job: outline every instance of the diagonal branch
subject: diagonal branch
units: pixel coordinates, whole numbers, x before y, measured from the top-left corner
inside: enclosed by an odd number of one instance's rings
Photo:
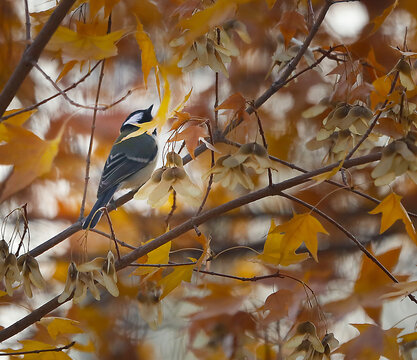
[[[75,0],[62,0],[52,14],[30,46],[25,50],[20,60],[13,73],[4,87],[0,95],[0,116],[2,116],[19,89],[25,79],[39,58],[46,45],[56,30],[67,13],[75,2]]]

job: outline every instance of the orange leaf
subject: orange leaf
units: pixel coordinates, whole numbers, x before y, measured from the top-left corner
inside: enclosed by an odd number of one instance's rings
[[[269,10],[270,9],[275,5],[276,1],[277,0],[266,0],[266,2],[268,6]]]
[[[7,128],[6,124],[11,124],[16,126],[20,126],[24,124],[29,118],[32,114],[36,112],[38,110],[32,110],[30,111],[24,112],[18,115],[16,115],[0,123],[0,142],[4,142],[2,141],[8,142],[13,135],[12,133],[9,133],[8,126]],[[5,111],[4,116],[8,116],[21,110],[22,109],[12,109],[14,110]]]
[[[269,232],[266,240],[264,246],[264,250],[262,254],[257,256],[256,258],[263,262],[270,264],[277,265],[287,266],[292,264],[299,263],[309,257],[308,253],[296,254],[295,251],[299,246],[301,244],[295,244],[291,242],[284,240],[285,235],[279,233],[279,231],[275,231],[277,228],[275,224],[273,219],[271,219],[271,224]]]
[[[13,165],[13,171],[6,180],[0,196],[0,202],[26,187],[30,184],[37,178],[49,172],[52,166],[52,162],[57,154],[64,127],[62,127],[57,137],[52,140],[43,140],[28,130],[22,127],[3,122],[2,124],[7,129],[8,137],[8,142],[0,147],[0,164],[9,165]]]
[[[376,207],[368,213],[373,214],[382,213],[381,225],[380,230],[380,235],[384,232],[390,227],[398,220],[400,220],[404,223],[407,233],[412,240],[417,244],[417,236],[415,228],[401,202],[402,197],[394,193],[391,193]]]
[[[151,69],[153,68],[157,69],[158,63],[155,53],[154,47],[150,38],[148,34],[143,30],[143,25],[137,17],[137,31],[135,35],[136,40],[141,50],[141,54],[142,70],[143,75],[145,84],[145,87],[147,87],[147,79]]]
[[[171,248],[171,240],[165,244],[152,251],[147,254],[147,260],[145,264],[168,264],[169,259],[169,255]],[[156,266],[155,268],[151,267],[139,267],[132,273],[135,275],[144,275],[152,273],[159,270]],[[149,240],[148,242],[153,241]]]
[[[315,260],[318,261],[317,254],[318,245],[317,238],[317,233],[320,232],[328,235],[328,233],[317,219],[308,213],[303,214],[294,214],[293,218],[287,222],[276,227],[273,231],[275,233],[285,233],[282,241],[295,250],[304,242],[307,248],[310,252]]]
[[[81,324],[77,321],[66,318],[52,317],[45,317],[38,322],[46,327],[49,334],[54,341],[59,334],[70,334],[83,333],[84,331],[77,325]]]
[[[317,182],[313,185],[315,185],[319,184],[331,178],[332,177],[342,168],[347,152],[346,152],[344,157],[340,162],[338,166],[327,172],[311,177]]]
[[[376,17],[373,21],[373,23],[374,25],[372,30],[371,33],[372,34],[378,30],[378,29],[382,24],[385,20],[397,6],[399,2],[399,0],[395,0],[390,6],[385,9],[381,15]]]
[[[291,291],[286,289],[282,289],[275,292],[268,296],[262,309],[264,311],[269,311],[269,312],[265,319],[267,323],[281,320],[284,317],[288,316],[288,311],[294,304],[294,293]]]
[[[120,30],[104,35],[93,35],[84,33],[90,31],[95,33],[96,24],[83,25],[86,27],[89,26],[91,27],[83,30],[83,32],[76,32],[60,25],[47,45],[47,49],[53,51],[60,51],[64,62],[68,62],[74,60],[80,61],[93,60],[100,60],[117,55],[117,48],[115,44],[125,34],[125,30]]]
[[[364,309],[369,316],[377,323],[379,324],[383,301],[382,296],[391,289],[392,280],[380,269],[376,265],[371,259],[363,254],[361,268],[359,274],[354,286],[352,294],[344,299],[332,302],[326,305],[326,310],[338,317],[341,317],[355,310],[360,306]],[[395,248],[375,257],[381,263],[390,271],[396,266],[400,255],[401,248]],[[403,277],[398,276],[403,281],[407,279]]]
[[[190,265],[176,266],[172,272],[163,278],[159,281],[159,285],[162,287],[163,291],[160,299],[162,299],[182,283],[181,281],[190,282],[191,280],[193,269],[195,265],[194,264]]]
[[[360,335],[349,341],[338,348],[336,352],[345,354],[345,360],[379,360],[381,356],[393,360],[401,360],[397,338],[402,329],[392,328],[388,330],[384,330],[379,326],[371,324],[352,324],[360,333]]]
[[[182,29],[189,29],[185,36],[188,43],[193,42],[198,37],[208,32],[208,31],[216,26],[221,25],[234,16],[237,9],[237,5],[240,3],[245,3],[250,1],[248,0],[218,0],[212,5],[201,11],[196,12],[189,18],[181,20],[179,24]]]
[[[308,29],[303,15],[302,15],[296,11],[287,11],[289,12],[284,12],[281,18],[278,26],[284,38],[285,43],[285,47],[287,47],[291,39],[296,35],[297,31],[303,32],[304,34],[308,34]]]
[[[246,103],[246,99],[239,93],[235,93],[230,96],[218,106],[215,110],[227,109],[231,109],[237,111],[239,111],[245,108]]]
[[[184,140],[186,146],[189,153],[193,159],[195,158],[194,151],[198,145],[199,139],[208,136],[207,129],[200,126],[189,126],[184,130],[180,133],[178,133],[173,137],[169,140],[170,142]]]

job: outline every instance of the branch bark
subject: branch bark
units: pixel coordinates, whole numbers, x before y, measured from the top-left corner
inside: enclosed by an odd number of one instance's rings
[[[0,117],[2,116],[19,89],[25,79],[39,58],[46,45],[72,6],[75,2],[75,0],[62,0],[59,4],[33,42],[24,52],[17,66],[0,94]]]

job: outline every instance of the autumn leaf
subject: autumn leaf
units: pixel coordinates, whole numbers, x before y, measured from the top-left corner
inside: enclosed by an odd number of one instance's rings
[[[411,282],[407,282],[395,283],[391,284],[392,291],[390,292],[385,293],[382,297],[384,299],[394,299],[400,297],[405,297],[412,293],[417,291],[417,281],[409,281]]]
[[[404,223],[407,233],[412,240],[417,244],[417,236],[416,231],[412,222],[407,212],[401,203],[402,196],[392,193],[391,193],[376,207],[368,213],[373,214],[382,213],[382,216],[380,230],[380,235],[384,232],[394,224],[397,220],[401,220]]]
[[[394,328],[384,330],[377,325],[369,324],[350,324],[353,326],[360,332],[360,335],[349,341],[341,345],[335,352],[345,354],[345,360],[379,360],[381,356],[393,360],[401,360],[399,346],[397,342],[397,338],[402,329]]]
[[[121,0],[91,0],[89,1],[90,11],[90,18],[93,19],[97,14],[100,9],[104,7],[104,18],[108,17],[112,11],[114,7]]]
[[[75,343],[73,347],[75,349],[79,351],[85,352],[89,352],[91,353],[95,351],[96,349],[94,344],[91,340],[85,345],[78,342]]]
[[[46,49],[53,51],[60,51],[64,63],[74,60],[81,61],[96,60],[100,60],[117,55],[117,48],[115,44],[120,40],[125,33],[125,30],[120,30],[104,35],[93,35],[85,33],[88,31],[95,33],[96,24],[83,24],[83,32],[75,32],[63,26],[59,26],[55,33],[48,44]]]
[[[399,0],[395,0],[392,4],[385,9],[381,15],[374,18],[373,23],[374,25],[371,31],[371,34],[375,33],[385,20],[392,12],[397,6],[399,2]]]
[[[174,267],[173,271],[159,281],[159,285],[162,287],[163,291],[161,296],[161,300],[168,295],[172,291],[177,287],[184,281],[189,283],[191,280],[193,269],[195,265],[191,264],[192,265],[186,265],[178,266]]]
[[[9,133],[8,129],[7,124],[11,124],[17,126],[21,126],[28,120],[30,116],[36,112],[38,110],[34,110],[28,111],[14,116],[0,123],[0,142],[4,141],[6,142],[10,141],[10,138],[13,137],[13,133]],[[21,110],[22,109],[12,109],[14,110],[5,111],[4,116],[8,116]]]
[[[77,325],[81,324],[77,321],[66,318],[52,317],[47,317],[40,320],[39,323],[47,328],[49,334],[53,340],[56,340],[57,336],[61,334],[70,334],[83,333],[84,331]]]
[[[156,72],[158,64],[153,44],[148,34],[144,31],[143,26],[138,17],[137,19],[137,31],[135,35],[136,40],[141,50],[141,55],[142,71],[144,79],[145,87],[147,87],[147,79],[151,69],[154,68]]]
[[[192,158],[195,159],[194,150],[198,146],[200,139],[208,136],[207,128],[196,125],[197,126],[189,126],[181,132],[174,135],[168,142],[172,142],[184,140],[187,149]]]
[[[287,222],[276,227],[272,232],[277,234],[283,233],[285,234],[281,242],[288,244],[289,247],[296,249],[304,242],[307,248],[310,252],[315,260],[318,261],[317,254],[318,246],[317,237],[317,233],[322,232],[320,233],[328,234],[320,222],[309,213],[303,214],[294,214],[293,218]]]
[[[389,97],[388,95],[390,91],[391,87],[391,81],[390,77],[384,75],[376,79],[372,84],[374,91],[372,91],[370,95],[371,105],[374,109],[379,104],[384,103],[386,99],[391,100],[395,103],[400,101],[400,95],[395,90]]]
[[[269,295],[265,301],[265,304],[259,309],[264,312],[268,312],[266,316],[263,320],[265,323],[269,323],[279,321],[283,318],[288,316],[288,312],[291,307],[295,304],[292,291],[285,289],[281,289]]]
[[[268,6],[269,9],[272,9],[273,5],[274,6],[276,2],[276,0],[266,0],[266,2]]]
[[[156,249],[148,253],[146,262],[143,264],[168,264],[169,260],[169,255],[171,248],[171,240]],[[144,275],[155,272],[155,270],[159,270],[158,268],[146,267],[139,267],[133,272],[133,275]],[[147,243],[151,241],[150,239]]]
[[[329,171],[312,177],[312,179],[316,181],[316,182],[314,185],[322,184],[321,183],[329,179],[338,173],[338,172],[342,167],[347,154],[347,152],[346,152],[344,157],[340,162],[338,166]]]
[[[232,118],[236,117],[241,118],[245,119],[243,120],[249,119],[249,114],[245,111],[246,105],[246,99],[239,93],[235,93],[230,96],[218,106],[214,109],[217,110],[232,110],[233,114]]]
[[[295,254],[295,250],[299,247],[300,244],[289,242],[284,239],[285,235],[280,233],[274,230],[277,228],[273,219],[271,219],[271,224],[269,232],[266,240],[264,246],[264,250],[262,254],[257,256],[256,258],[263,262],[269,264],[287,266],[293,264],[298,263],[304,260],[309,257],[308,253]]]
[[[285,44],[286,49],[289,43],[292,38],[296,35],[297,31],[301,32],[308,35],[308,29],[303,15],[296,11],[288,11],[283,13],[283,14],[278,25],[281,32],[284,38]]]
[[[250,0],[218,0],[212,5],[201,11],[196,12],[190,17],[180,21],[179,26],[183,29],[188,29],[185,35],[188,43],[192,42],[198,37],[208,32],[208,31],[216,26],[221,25],[228,20],[233,17],[237,9],[238,4],[247,2]]]
[[[225,100],[218,106],[217,106],[215,110],[227,109],[231,109],[237,111],[239,111],[246,107],[246,99],[239,93],[234,93]]]
[[[158,68],[163,76],[164,82],[164,94],[160,105],[156,114],[152,120],[146,123],[141,123],[139,127],[137,124],[138,129],[131,133],[127,136],[120,141],[126,140],[130,138],[135,137],[147,132],[156,128],[160,131],[165,124],[169,117],[168,115],[169,111],[169,106],[171,98],[171,91],[170,86],[167,75],[163,67],[159,66]]]
[[[53,161],[58,152],[58,148],[64,129],[64,125],[55,139],[51,140],[43,140],[30,131],[22,127],[3,122],[2,125],[7,131],[9,141],[5,144],[0,146],[0,164],[7,165],[13,165],[13,171],[6,180],[0,196],[0,202],[26,187],[30,184],[37,178],[49,172],[52,166]]]
[[[392,280],[382,271],[381,271],[371,259],[363,254],[360,271],[358,277],[355,282],[352,294],[344,299],[333,302],[326,305],[326,310],[337,316],[343,316],[361,306],[366,312],[375,322],[380,323],[381,306],[383,301],[383,295],[387,293],[391,288]],[[397,264],[401,250],[400,246],[374,257],[389,271],[392,271]],[[408,277],[402,278],[400,280],[404,280]]]

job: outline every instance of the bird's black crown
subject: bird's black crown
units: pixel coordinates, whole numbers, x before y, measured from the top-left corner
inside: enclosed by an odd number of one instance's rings
[[[152,120],[153,118],[151,113],[152,111],[153,105],[151,105],[148,109],[135,111],[130,114],[123,123],[120,130],[121,131],[128,129],[132,127],[138,127],[134,125],[148,122]]]

